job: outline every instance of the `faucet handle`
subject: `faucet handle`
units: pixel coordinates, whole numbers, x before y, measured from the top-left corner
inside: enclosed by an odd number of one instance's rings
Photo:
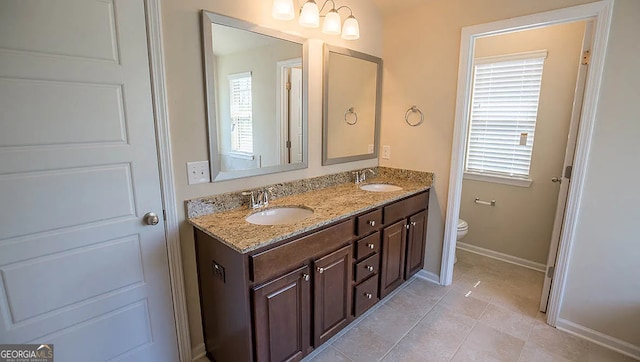
[[[352,174],[355,175],[355,183],[358,184],[361,182],[360,173],[357,171],[353,171]]]

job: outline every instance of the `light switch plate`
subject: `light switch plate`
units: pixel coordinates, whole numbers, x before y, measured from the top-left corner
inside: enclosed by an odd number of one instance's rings
[[[382,148],[382,158],[385,159],[390,159],[391,153],[390,146],[388,145],[384,145]]]
[[[193,184],[206,183],[210,182],[209,161],[197,161],[195,162],[188,162],[187,165],[188,180],[188,184]]]

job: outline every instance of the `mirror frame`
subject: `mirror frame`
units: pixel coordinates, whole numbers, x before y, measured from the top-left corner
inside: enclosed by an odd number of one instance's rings
[[[381,108],[382,82],[382,68],[383,62],[381,58],[346,48],[324,44],[323,81],[323,120],[322,165],[329,165],[378,158],[380,146]],[[370,154],[365,154],[341,157],[328,158],[328,140],[329,88],[329,78],[330,54],[335,53],[375,63],[377,65],[376,80],[375,128],[374,133],[374,152]]]
[[[202,10],[202,37],[207,121],[209,155],[211,178],[211,182],[215,182],[308,168],[308,84],[309,74],[308,45],[305,38],[300,37],[257,25],[246,21],[214,13],[206,10]],[[212,56],[213,56],[211,24],[217,24],[293,42],[302,45],[302,130],[303,138],[302,147],[303,151],[302,162],[293,164],[287,164],[244,170],[222,171],[219,158],[218,132],[216,114],[217,109],[216,98],[216,82]]]

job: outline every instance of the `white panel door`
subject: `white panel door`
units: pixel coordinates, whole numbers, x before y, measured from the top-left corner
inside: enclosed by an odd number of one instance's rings
[[[0,343],[53,343],[57,361],[178,361],[177,343],[168,269],[164,224],[148,225],[143,222],[145,213],[152,212],[163,218],[148,63],[144,4],[142,0],[2,0],[0,7]]]

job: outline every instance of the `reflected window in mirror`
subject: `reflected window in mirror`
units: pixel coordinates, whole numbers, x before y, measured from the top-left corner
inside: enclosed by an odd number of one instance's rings
[[[203,11],[203,44],[206,80],[208,125],[212,181],[218,181],[305,168],[307,164],[306,81],[303,39],[225,16]]]
[[[323,136],[323,165],[377,158],[379,137],[382,59],[370,55],[343,48],[325,45]]]

